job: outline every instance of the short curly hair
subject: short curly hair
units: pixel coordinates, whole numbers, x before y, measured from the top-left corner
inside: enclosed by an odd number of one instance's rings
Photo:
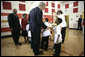
[[[58,13],[64,14],[63,13],[61,10],[58,10]]]

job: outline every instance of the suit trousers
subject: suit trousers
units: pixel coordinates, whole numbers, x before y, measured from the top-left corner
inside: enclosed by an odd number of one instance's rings
[[[15,43],[15,45],[19,43],[19,42],[20,30],[11,30],[12,35],[14,43]]]
[[[66,28],[67,27],[63,27],[61,31],[62,37],[62,42],[63,44],[65,40]]]
[[[32,35],[31,40],[31,47],[33,50],[34,54],[38,54],[39,53],[40,41],[40,32],[36,32],[36,29],[35,31],[31,31],[31,37]]]
[[[54,53],[57,55],[59,55],[61,52],[61,43],[57,44],[54,44],[54,49],[55,49]]]

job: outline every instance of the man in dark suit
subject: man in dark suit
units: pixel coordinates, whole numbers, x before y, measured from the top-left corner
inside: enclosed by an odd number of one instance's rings
[[[19,19],[17,15],[17,10],[15,9],[13,9],[13,13],[9,14],[8,17],[9,27],[10,27],[13,39],[16,46],[20,46],[22,44],[20,43],[19,42],[20,30],[20,26]]]
[[[42,27],[45,29],[48,27],[43,23],[42,18],[42,10],[46,9],[45,8],[45,3],[41,2],[38,6],[38,7],[35,8],[30,11],[29,18],[29,28],[31,32],[32,37],[31,38],[32,42],[31,43],[31,48],[32,48],[35,55],[38,55],[43,53],[39,51],[40,44],[40,40],[41,28]]]
[[[82,15],[80,15],[80,17],[78,21],[78,29],[81,30],[82,30],[82,24],[81,26],[82,20]]]

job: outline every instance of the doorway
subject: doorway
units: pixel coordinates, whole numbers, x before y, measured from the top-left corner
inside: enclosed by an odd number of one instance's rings
[[[65,15],[65,20],[67,24],[67,28],[69,28],[69,15]]]

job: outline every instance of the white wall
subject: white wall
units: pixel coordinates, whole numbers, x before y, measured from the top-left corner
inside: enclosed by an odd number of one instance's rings
[[[78,25],[76,21],[78,20],[80,14],[83,12],[84,12],[84,1],[79,1],[79,6],[76,6],[79,8],[78,13],[73,13],[73,2],[76,2],[74,1],[69,1],[71,2],[67,1],[63,3],[60,3],[60,1],[43,1],[44,2],[48,2],[48,6],[45,7],[48,8],[48,13],[45,13],[45,11],[43,11],[43,15],[52,15],[52,9],[56,9],[55,10],[56,13],[58,9],[59,10],[57,7],[57,4],[60,4],[60,8],[64,13],[64,15],[69,15],[69,28],[77,28],[77,24]],[[19,14],[23,14],[24,13],[29,14],[30,11],[37,6],[38,6],[38,5],[41,1],[27,1],[23,2],[17,1],[5,1],[7,2],[11,2],[12,6],[12,10],[7,10],[3,9],[3,5],[1,0],[1,13],[12,13],[12,11],[15,7],[17,10],[18,15]],[[19,11],[19,2],[21,4],[25,4],[26,8],[26,11]],[[5,32],[1,32],[1,36],[5,36],[6,34],[7,33],[7,35],[10,35],[10,32]],[[65,9],[65,4],[66,4],[69,3],[69,9]],[[55,3],[55,8],[51,7],[51,3]],[[76,17],[77,15],[78,17]],[[1,19],[3,19],[2,17]],[[72,19],[74,20],[71,20]]]
[[[69,28],[77,28],[78,26],[78,22],[77,22],[80,16],[80,14],[81,16],[83,11],[84,13],[84,1],[79,1],[79,2],[78,6],[74,7],[73,6],[73,2],[74,2],[76,1],[71,1],[70,3],[69,1],[65,3],[60,4],[62,5],[61,11],[62,10],[64,13],[64,15],[69,15]],[[78,8],[78,13],[73,13],[73,8]],[[69,4],[69,8],[67,9],[65,9],[65,4]],[[72,19],[73,19],[73,20],[72,21]]]
[[[14,8],[17,9],[17,13],[23,13],[21,14],[25,13],[29,14],[29,13],[31,10],[32,9],[36,7],[36,5],[37,7],[39,3],[42,2],[42,1],[27,1],[23,2],[15,1],[5,1],[7,2],[11,2],[12,6],[12,10],[5,10],[2,8],[3,4],[2,6],[2,2],[1,0],[1,13],[11,13]],[[46,15],[52,15],[52,10],[51,3],[55,3],[55,8],[52,9],[57,9],[54,11],[57,11],[58,10],[57,5],[58,4],[60,4],[60,2],[56,1],[55,2],[49,1],[43,1],[44,2],[48,2],[49,5],[45,7],[49,9],[47,10],[50,12],[46,13],[43,11],[43,14]],[[26,11],[19,11],[19,2],[21,4],[25,4],[26,6]]]

